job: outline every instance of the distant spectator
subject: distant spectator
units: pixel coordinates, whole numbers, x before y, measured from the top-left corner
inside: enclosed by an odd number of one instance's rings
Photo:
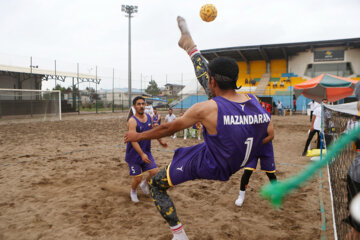
[[[330,146],[333,140],[333,131],[335,131],[334,126],[334,124],[331,118],[331,112],[328,108],[324,108],[323,114],[323,126],[325,142],[326,146]],[[328,100],[325,98],[321,101],[325,104],[328,104]],[[321,105],[319,104],[316,105],[321,108]]]
[[[145,113],[150,115],[151,117],[154,115],[153,106],[152,108],[152,103],[147,101],[146,102],[145,109]]]
[[[276,114],[277,109],[275,101],[273,101],[272,104],[272,114]]]
[[[265,110],[266,108],[266,103],[263,101],[261,101],[261,105]]]
[[[161,123],[161,116],[162,115],[158,114],[157,109],[155,106],[153,109],[154,114],[153,117],[153,126],[155,126],[155,127],[160,125]]]
[[[168,113],[165,118],[166,123],[167,122],[171,122],[175,120],[176,118],[175,114],[173,114],[173,109],[171,108],[169,108]],[[175,132],[174,135],[171,137],[176,138],[177,136],[177,135]]]
[[[202,125],[199,121],[198,123],[194,124],[192,128],[191,136],[192,138],[196,138],[197,135],[198,140],[201,140],[202,130]]]
[[[255,86],[256,84],[256,80],[255,79],[251,79],[250,81],[251,85]]]
[[[314,109],[313,115],[314,115],[312,119],[310,130],[307,141],[306,142],[304,150],[302,154],[302,156],[305,156],[307,152],[309,146],[312,139],[316,132],[317,136],[317,149],[321,148],[320,147],[320,139],[321,121],[322,114],[321,110],[321,106],[318,104],[317,106],[316,104],[316,109]],[[327,103],[327,99],[324,99],[323,102],[326,103]]]
[[[187,138],[188,133],[189,135],[189,129],[185,128],[187,129],[185,129],[181,132],[183,132],[182,136],[183,135],[185,141]],[[184,113],[182,112],[179,113],[179,118],[181,118],[182,117]]]
[[[284,115],[283,114],[283,108],[282,104],[280,100],[278,100],[277,107],[278,112],[278,116]]]
[[[295,113],[297,109],[296,106],[296,99],[294,96],[293,101],[293,107]]]
[[[315,109],[319,104],[313,100],[312,101],[308,103],[310,110],[310,123],[312,120],[313,112]]]
[[[266,107],[265,108],[270,115],[272,110],[271,108],[271,104],[267,103],[266,102]]]

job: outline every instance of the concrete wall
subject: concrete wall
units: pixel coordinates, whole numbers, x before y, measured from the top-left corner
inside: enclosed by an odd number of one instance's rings
[[[318,62],[314,62],[314,53],[310,50],[305,51],[307,52],[302,52],[294,56],[289,57],[288,71],[296,74],[300,76],[304,76],[305,74],[306,68],[308,64],[312,64],[331,63],[336,63],[351,62],[354,73],[354,77],[355,76],[360,74],[360,49],[354,49],[348,48],[350,49],[345,50],[344,57],[344,61],[330,61]],[[315,48],[314,51],[329,50],[333,50],[344,49],[344,47],[330,47],[328,48]]]
[[[294,56],[290,56],[289,58],[288,67],[288,71],[300,76],[306,75],[305,74],[306,68],[308,63],[313,63],[313,57],[314,59],[313,53],[309,50],[306,52],[302,52]]]
[[[44,77],[41,75],[33,75],[21,73],[19,74],[16,73],[13,75],[8,74],[0,73],[0,88],[15,89],[30,89],[41,90],[41,79]]]
[[[360,75],[360,49],[349,49],[345,51],[345,61],[347,62],[351,62],[351,63],[354,73],[355,77],[356,75]]]

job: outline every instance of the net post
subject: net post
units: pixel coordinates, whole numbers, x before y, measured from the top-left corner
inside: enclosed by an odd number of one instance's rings
[[[59,120],[61,121],[62,120],[62,116],[61,101],[61,92],[62,91],[58,90],[59,96],[58,100],[59,98]]]

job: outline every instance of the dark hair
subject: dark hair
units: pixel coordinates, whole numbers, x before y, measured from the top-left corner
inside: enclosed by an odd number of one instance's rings
[[[133,101],[133,105],[136,105],[136,102],[141,99],[142,100],[146,101],[145,100],[142,96],[138,96],[134,98]]]
[[[157,108],[155,107],[153,107],[153,110],[157,110]]]
[[[167,109],[170,110],[174,110],[171,108]]]
[[[223,90],[234,89],[238,89],[242,86],[238,87],[237,87],[236,83],[238,78],[239,68],[237,63],[234,59],[226,57],[218,57],[214,59],[208,64],[210,78],[213,77],[219,86],[219,88]]]

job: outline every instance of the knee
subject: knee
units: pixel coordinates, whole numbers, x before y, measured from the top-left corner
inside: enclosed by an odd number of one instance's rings
[[[153,168],[150,172],[149,170],[149,177],[151,178],[159,172],[158,168],[154,169]]]

